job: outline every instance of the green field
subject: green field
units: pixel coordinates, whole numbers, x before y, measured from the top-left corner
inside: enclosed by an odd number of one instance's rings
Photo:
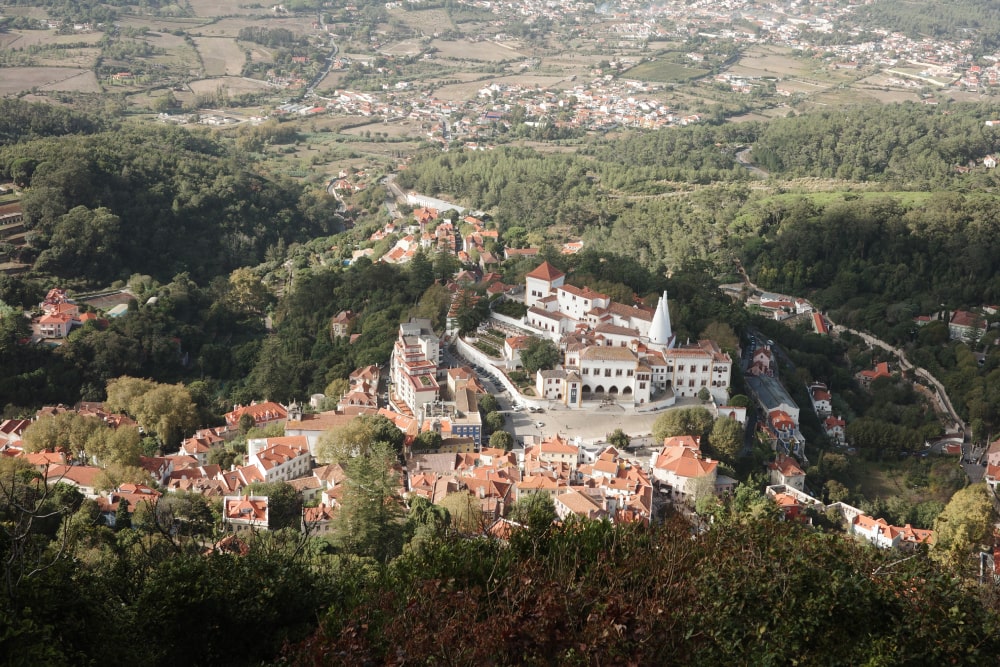
[[[665,60],[654,60],[641,63],[621,74],[623,78],[663,83],[681,83],[693,80],[708,74],[710,70],[689,67]]]
[[[934,457],[923,460],[912,459],[896,462],[882,462],[862,461],[856,462],[855,469],[861,495],[868,499],[900,497],[910,504],[914,504],[930,500],[936,500],[946,503],[954,492],[963,485],[964,475],[958,465],[956,457]]]

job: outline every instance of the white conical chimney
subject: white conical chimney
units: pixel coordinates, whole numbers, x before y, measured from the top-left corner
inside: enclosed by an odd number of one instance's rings
[[[668,303],[667,291],[664,291],[658,305],[650,326],[649,333],[649,339],[651,344],[665,346],[669,345],[672,337],[672,333]]]

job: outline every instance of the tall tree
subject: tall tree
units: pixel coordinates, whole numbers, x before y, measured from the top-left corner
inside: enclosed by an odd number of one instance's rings
[[[726,417],[718,417],[713,424],[709,439],[710,444],[719,457],[729,462],[735,461],[743,447],[744,431],[742,426],[737,420]]]
[[[268,511],[269,527],[272,531],[287,528],[299,529],[302,513],[302,498],[300,493],[292,486],[285,481],[264,483],[258,482],[250,485],[246,491],[251,495],[267,496],[268,500]]]
[[[656,441],[662,441],[664,438],[683,435],[704,436],[712,425],[713,419],[711,412],[702,407],[671,409],[659,416],[654,422],[652,430],[653,436]]]
[[[934,521],[934,528],[936,535],[936,542],[930,553],[931,558],[943,564],[948,564],[962,572],[969,572],[973,563],[973,553],[980,551],[989,540],[992,533],[995,513],[986,484],[977,484],[958,490]]]
[[[372,557],[379,561],[385,561],[398,553],[401,548],[403,526],[401,520],[402,510],[397,491],[399,487],[399,477],[395,467],[396,453],[386,442],[375,441],[366,453],[349,459],[343,465],[347,477],[341,506],[335,521],[334,534],[336,542],[348,553]]]
[[[526,372],[532,376],[539,370],[544,370],[553,368],[561,362],[561,355],[557,346],[550,340],[536,337],[532,337],[527,343],[521,353],[521,360]]]
[[[440,503],[440,506],[447,510],[450,517],[450,524],[453,529],[464,535],[480,535],[485,528],[483,511],[479,500],[465,490],[448,494]]]
[[[398,454],[402,451],[404,435],[392,422],[382,415],[363,415],[354,419],[344,426],[329,430],[321,436],[317,444],[316,453],[317,460],[324,463],[334,462],[342,464],[355,456],[366,456],[372,451],[375,444],[381,442],[387,444],[390,449]]]

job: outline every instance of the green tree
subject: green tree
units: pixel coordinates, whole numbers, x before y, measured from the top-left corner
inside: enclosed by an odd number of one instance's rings
[[[342,464],[347,477],[344,483],[345,488],[341,506],[335,522],[334,535],[336,541],[345,552],[358,555],[368,556],[383,562],[396,555],[402,547],[402,529],[400,500],[397,495],[399,477],[395,467],[396,453],[391,446],[383,441],[376,441],[362,454],[352,457]]]
[[[441,505],[435,505],[422,496],[412,496],[410,500],[409,513],[407,520],[407,532],[411,535],[405,548],[410,551],[420,552],[431,543],[444,537],[445,533],[451,522],[451,517],[449,511]]]
[[[608,437],[608,442],[616,448],[623,451],[630,445],[631,441],[630,437],[620,428],[613,431]]]
[[[850,496],[850,490],[844,485],[836,480],[831,479],[826,481],[824,485],[828,502],[832,503],[841,502],[846,502]]]
[[[413,444],[414,450],[420,450],[424,451],[431,450],[436,450],[440,448],[443,441],[441,434],[436,431],[431,430],[420,433],[415,440]]]
[[[561,355],[557,346],[550,340],[531,336],[521,353],[521,361],[526,373],[533,377],[538,370],[552,369],[561,362]]]
[[[448,311],[451,304],[451,293],[444,285],[435,283],[426,288],[418,303],[409,312],[409,317],[424,318],[429,319],[432,324],[432,328],[438,331],[444,330]]]
[[[704,329],[700,335],[700,338],[715,341],[722,349],[730,351],[735,351],[739,349],[739,339],[732,327],[727,323],[719,321],[711,321]]]
[[[929,555],[936,561],[955,568],[959,572],[969,572],[973,563],[973,553],[980,551],[989,540],[992,533],[995,514],[989,495],[988,487],[984,484],[978,484],[958,490],[934,521],[934,530],[936,534],[936,541]]]
[[[268,483],[256,482],[247,487],[247,494],[251,495],[266,496],[268,501],[269,530],[279,530],[287,528],[299,529],[301,524],[302,508],[302,501],[301,494],[292,486],[286,482],[281,481]]]
[[[253,427],[254,429],[255,422],[252,415],[244,413],[241,416],[238,423],[240,434],[246,435]]]
[[[104,468],[97,474],[94,484],[95,489],[99,491],[110,491],[118,488],[123,484],[143,484],[151,487],[154,483],[148,471],[140,467],[114,463]]]
[[[92,211],[84,206],[77,206],[58,219],[48,240],[49,245],[39,256],[35,266],[36,270],[46,272],[65,277],[86,277],[91,281],[99,283],[113,279],[121,235],[119,218],[104,207]]]
[[[99,418],[80,415],[74,412],[65,412],[50,416],[42,417],[30,424],[22,435],[25,451],[32,452],[47,450],[52,451],[60,447],[66,447],[74,457],[87,450],[89,441],[93,439],[104,439],[112,432]]]
[[[259,278],[249,268],[240,268],[233,271],[229,276],[226,303],[232,311],[241,315],[259,317],[263,315],[274,298]]]
[[[116,429],[97,430],[87,441],[86,446],[87,454],[95,458],[101,465],[118,464],[129,466],[138,466],[143,452],[142,437],[137,427],[133,426],[121,426]]]
[[[512,505],[509,516],[511,520],[524,526],[534,533],[540,533],[549,529],[557,517],[553,500],[547,493],[531,493],[520,498]]]
[[[120,498],[115,514],[115,530],[120,531],[126,529],[131,528],[131,516],[129,510],[129,504],[128,500],[124,498]]]
[[[316,446],[316,459],[324,463],[334,462],[343,464],[354,456],[367,456],[378,442],[386,443],[394,452],[401,452],[404,435],[392,422],[382,415],[362,415],[352,420],[344,426],[330,430],[321,436]]]
[[[440,503],[440,506],[447,510],[451,520],[450,524],[453,529],[464,535],[477,535],[482,533],[485,528],[485,518],[479,501],[472,495],[464,490],[448,494]]]
[[[347,379],[341,378],[335,378],[329,382],[323,392],[325,397],[335,402],[340,400],[343,395],[346,394],[349,388],[349,383]]]
[[[186,387],[182,384],[172,385],[160,384],[144,394],[133,403],[131,412],[142,427],[148,432],[154,433],[168,449],[176,449],[183,438],[197,427],[198,411]]]
[[[489,447],[508,451],[514,447],[514,437],[506,431],[502,430],[498,430],[491,434],[489,441]]]
[[[478,396],[478,407],[481,414],[485,415],[499,410],[499,406],[496,397],[491,394],[483,394]]]
[[[220,520],[221,506],[216,499],[214,507],[212,500],[202,494],[185,492],[174,492],[163,495],[157,503],[155,517],[162,531],[175,531],[178,535],[188,537],[211,537]]]
[[[505,416],[499,412],[491,412],[485,416],[484,424],[491,433],[501,431],[504,429],[505,423]]]
[[[726,417],[719,417],[714,421],[709,438],[709,443],[719,456],[725,460],[731,462],[735,461],[743,448],[744,430],[742,426],[737,420]]]
[[[660,443],[664,438],[685,435],[704,436],[713,424],[713,418],[710,411],[702,407],[671,409],[659,416],[653,423],[652,431],[654,439]]]
[[[752,401],[746,395],[738,394],[731,397],[728,402],[728,405],[735,407],[743,407],[748,408],[752,406]]]

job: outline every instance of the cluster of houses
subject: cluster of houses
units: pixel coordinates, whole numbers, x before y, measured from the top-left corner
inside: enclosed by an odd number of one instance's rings
[[[41,314],[32,319],[32,327],[33,337],[38,340],[58,340],[66,338],[71,330],[75,327],[81,326],[88,321],[100,319],[93,312],[81,313],[78,305],[67,298],[65,291],[54,287],[47,294],[45,299],[39,306]]]
[[[831,441],[837,445],[842,445],[846,443],[846,435],[845,431],[846,423],[844,419],[833,414],[831,393],[825,384],[820,382],[814,382],[808,386],[809,394],[813,409],[821,421],[824,431]]]
[[[780,459],[771,465],[771,485],[767,487],[766,493],[778,506],[785,520],[811,524],[810,510],[823,514],[833,513],[846,527],[848,533],[879,548],[887,549],[892,548],[913,549],[921,545],[932,546],[936,539],[934,530],[916,528],[909,524],[901,527],[890,524],[884,519],[872,517],[861,510],[842,502],[826,504],[803,491],[805,474],[793,463]]]
[[[511,452],[490,448],[459,454],[416,454],[408,460],[406,494],[422,496],[436,504],[452,493],[467,492],[478,502],[484,521],[483,529],[498,521],[503,522],[511,506],[520,499],[533,494],[543,494],[551,497],[560,520],[572,515],[593,519],[604,518],[614,521],[650,521],[653,509],[653,489],[647,472],[633,460],[626,459],[612,446],[580,447],[557,434],[535,444]]]

